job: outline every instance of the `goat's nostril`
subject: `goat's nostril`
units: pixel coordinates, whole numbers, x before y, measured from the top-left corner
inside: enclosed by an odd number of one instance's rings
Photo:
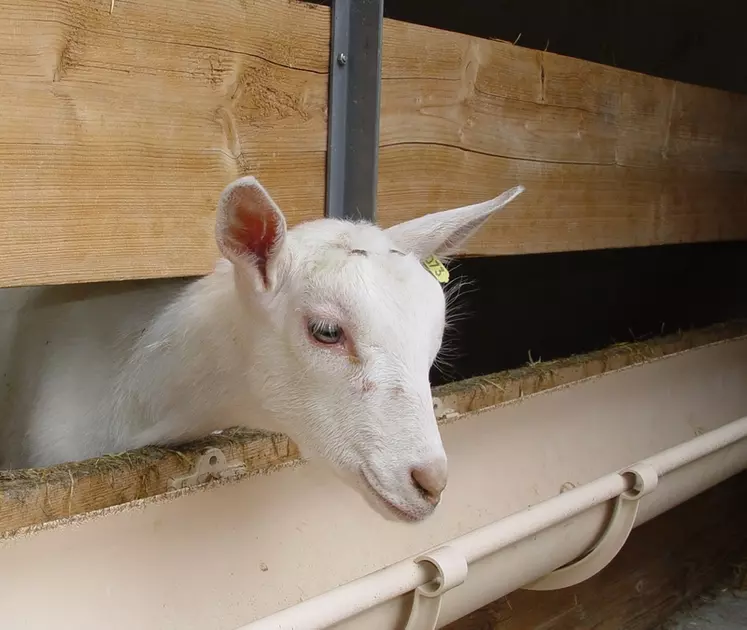
[[[412,468],[411,475],[414,484],[422,493],[425,499],[433,505],[437,505],[440,500],[440,497],[447,484],[447,473],[445,465],[433,463],[429,465]]]

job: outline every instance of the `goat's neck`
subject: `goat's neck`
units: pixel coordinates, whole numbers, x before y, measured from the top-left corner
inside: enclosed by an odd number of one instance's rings
[[[193,283],[156,317],[137,342],[124,370],[120,400],[126,417],[125,425],[133,426],[138,434],[137,441],[146,444],[180,441],[197,438],[213,431],[237,425],[276,430],[269,413],[262,409],[254,361],[260,340],[269,333],[266,316],[255,305],[240,303],[233,266],[221,259],[213,273]]]

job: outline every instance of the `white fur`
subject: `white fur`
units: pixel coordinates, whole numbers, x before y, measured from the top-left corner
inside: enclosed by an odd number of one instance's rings
[[[384,230],[372,225],[324,219],[307,222],[286,231],[283,215],[255,178],[246,177],[229,184],[220,199],[215,234],[223,255],[213,273],[195,281],[137,282],[0,290],[0,467],[46,466],[154,444],[171,445],[237,425],[284,432],[298,444],[305,456],[325,458],[340,475],[359,482],[403,519],[418,520],[430,515],[437,500],[428,501],[410,475],[417,466],[445,480],[446,460],[432,406],[429,371],[441,344],[445,319],[444,290],[419,262],[429,254],[444,255],[457,250],[491,215],[524,190],[520,186],[489,202],[425,216]],[[260,251],[244,244],[236,220],[239,212],[255,213],[264,223],[278,227],[268,249]],[[341,323],[346,339],[343,345],[325,346],[311,340],[305,317]]]

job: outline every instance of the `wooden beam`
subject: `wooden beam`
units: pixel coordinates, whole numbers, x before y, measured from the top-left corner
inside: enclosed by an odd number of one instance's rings
[[[512,185],[523,183],[528,190],[477,234],[469,248],[468,254],[494,255],[637,246],[747,238],[747,96],[683,84],[561,56],[399,22],[387,22],[384,35],[379,203],[379,220],[384,226],[431,211],[488,199]]]
[[[276,0],[204,2],[193,0],[136,0],[111,4],[110,0],[21,0],[0,5],[0,223],[0,286],[191,275],[210,271],[217,254],[213,239],[215,204],[223,186],[243,173],[255,173],[287,211],[291,223],[323,215],[325,165],[329,14],[324,7]]]
[[[330,15],[326,7],[281,0],[202,2],[195,0],[133,0],[111,4],[110,0],[19,0],[0,7],[0,286],[194,275],[209,272],[214,262],[213,213],[222,186],[246,172],[257,175],[288,213],[290,224],[323,215]],[[747,238],[747,97],[691,86],[497,42],[386,20],[384,30],[381,139],[378,216],[383,226],[428,212],[485,199],[518,182],[528,189],[477,235],[467,254],[507,254]]]
[[[617,557],[601,572],[583,583],[562,590],[542,592],[520,590],[446,626],[444,630],[643,630],[657,628],[675,612],[702,593],[719,584],[738,587],[737,568],[747,562],[747,507],[742,499],[747,491],[747,470],[695,497],[635,529]]]
[[[42,469],[0,471],[0,538],[23,528],[167,493],[171,479],[190,474],[199,456],[209,447],[221,449],[230,465],[238,467],[238,476],[258,474],[280,466],[299,463],[297,446],[283,435],[236,429],[232,429],[174,449],[148,447],[134,451]],[[649,360],[704,345],[747,335],[747,322],[737,321],[642,342],[616,345],[604,350],[567,359],[529,365],[523,368],[433,388],[437,416],[440,422],[451,422],[468,413],[632,365],[639,365]]]

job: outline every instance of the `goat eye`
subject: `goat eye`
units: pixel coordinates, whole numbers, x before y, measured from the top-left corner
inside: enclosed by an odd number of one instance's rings
[[[315,340],[323,344],[332,345],[340,342],[343,335],[341,327],[333,323],[327,322],[318,322],[310,321],[308,325],[309,332]]]

